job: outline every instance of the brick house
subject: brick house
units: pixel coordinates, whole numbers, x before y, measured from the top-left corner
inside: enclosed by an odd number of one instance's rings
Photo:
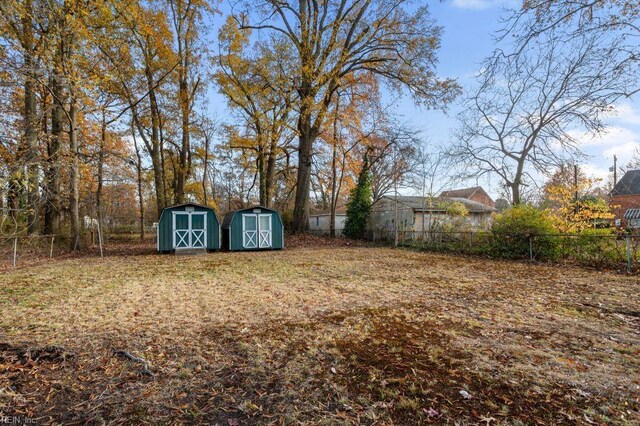
[[[610,193],[610,205],[614,207],[613,209],[616,221],[616,225],[625,228],[640,228],[640,170],[629,170],[624,175],[616,184]]]
[[[478,186],[476,187],[467,188],[461,189],[457,189],[445,191],[441,193],[440,197],[447,198],[461,198],[466,199],[480,203],[493,209],[495,209],[495,203],[493,199],[488,195],[482,187]]]

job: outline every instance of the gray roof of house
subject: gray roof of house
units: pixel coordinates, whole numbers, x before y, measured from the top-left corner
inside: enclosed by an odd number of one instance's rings
[[[397,199],[399,203],[418,211],[446,211],[446,206],[441,203],[442,200],[452,202],[459,202],[465,205],[465,206],[470,213],[485,213],[496,211],[496,209],[481,203],[464,198],[458,197],[443,197],[433,198],[417,196],[398,196]],[[393,201],[397,198],[393,196],[386,196],[384,197]]]
[[[452,197],[469,198],[473,196],[477,192],[482,192],[490,198],[481,186],[475,186],[477,187],[463,188],[459,189],[447,190],[442,191],[441,196],[444,197]]]
[[[322,216],[331,216],[331,212],[330,208],[325,210],[318,211],[312,212],[310,213],[309,217]],[[345,216],[347,208],[346,204],[341,204],[336,207],[336,216]]]
[[[612,190],[610,195],[640,195],[640,170],[628,170],[623,176],[616,184]]]

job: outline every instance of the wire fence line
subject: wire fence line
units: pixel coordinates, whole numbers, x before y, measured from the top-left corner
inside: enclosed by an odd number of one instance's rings
[[[541,234],[535,235],[499,233],[488,231],[420,231],[381,229],[367,231],[366,238],[377,243],[386,244],[397,244],[401,246],[424,250],[450,253],[483,255],[491,257],[535,261],[567,262],[590,267],[616,269],[623,270],[629,273],[640,273],[640,235],[624,234],[583,233],[579,234]]]
[[[62,243],[66,241],[66,246],[70,245],[70,241],[58,235],[16,235],[12,236],[0,237],[0,261],[5,267],[8,264],[15,267],[24,259],[28,259],[37,258],[41,259],[46,258],[52,258],[59,255],[64,251]]]
[[[5,236],[0,236],[0,270],[20,266],[33,265],[47,260],[77,256],[101,256],[119,254],[134,254],[140,251],[148,252],[147,248],[153,248],[155,233],[149,233],[144,240],[140,239],[139,234],[125,233],[111,233],[103,236],[95,230],[87,230],[79,235],[79,241],[74,241],[70,235],[57,234],[53,235],[28,234]]]

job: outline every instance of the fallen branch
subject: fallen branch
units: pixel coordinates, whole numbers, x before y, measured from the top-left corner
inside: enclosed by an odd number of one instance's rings
[[[142,375],[154,376],[154,373],[149,369],[148,362],[144,358],[138,357],[133,355],[127,351],[121,350],[114,350],[114,355],[122,357],[127,359],[131,361],[143,364],[143,367],[141,371]]]
[[[600,310],[600,311],[611,314],[618,314],[631,317],[640,318],[640,311],[633,311],[622,309],[613,309],[599,305],[588,303],[580,303],[580,305]]]

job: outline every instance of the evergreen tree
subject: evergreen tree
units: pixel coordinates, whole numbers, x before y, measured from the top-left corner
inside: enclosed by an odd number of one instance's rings
[[[360,239],[364,237],[366,226],[372,203],[372,196],[371,179],[370,175],[367,155],[365,153],[362,169],[359,175],[356,187],[351,192],[349,201],[347,205],[346,219],[343,233],[347,237],[356,239]]]

